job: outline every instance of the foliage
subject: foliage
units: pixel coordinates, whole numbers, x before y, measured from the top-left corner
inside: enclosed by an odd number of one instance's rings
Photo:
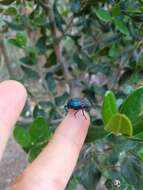
[[[41,152],[42,148],[46,145],[51,137],[52,134],[49,128],[48,127],[46,120],[42,117],[38,117],[33,121],[31,125],[26,128],[24,128],[21,126],[17,125],[14,130],[14,136],[16,140],[28,154],[29,158],[29,161],[33,161],[37,155]]]
[[[14,137],[28,155],[30,162],[33,161],[50,139],[58,123],[62,120],[64,113],[64,106],[68,98],[75,94],[79,96],[86,97],[90,102],[93,108],[90,110],[91,124],[87,136],[84,149],[80,156],[79,162],[69,183],[67,189],[74,190],[79,182],[88,190],[94,190],[103,175],[106,180],[105,184],[106,188],[112,190],[116,189],[127,190],[139,190],[143,189],[143,169],[142,165],[143,157],[143,152],[142,148],[143,136],[142,128],[143,124],[142,113],[143,113],[142,98],[143,97],[142,76],[143,69],[142,62],[142,40],[143,2],[140,0],[107,0],[99,0],[94,2],[91,0],[38,0],[23,1],[15,0],[0,0],[0,39],[4,45],[0,47],[5,49],[3,56],[5,61],[9,76],[22,82],[27,88],[29,96],[27,103],[21,115],[22,119],[18,122],[14,131]],[[47,2],[54,2],[48,5],[47,7]],[[53,17],[54,22],[51,22],[51,17]],[[11,48],[13,53],[9,54]],[[16,52],[19,56],[14,56]]]

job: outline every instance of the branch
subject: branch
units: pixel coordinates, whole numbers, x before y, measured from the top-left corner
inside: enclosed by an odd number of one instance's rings
[[[4,57],[5,63],[6,66],[9,74],[10,78],[14,78],[14,76],[13,71],[11,67],[11,63],[8,56],[4,42],[3,38],[5,37],[1,34],[0,35],[0,49]]]
[[[74,14],[70,19],[69,23],[67,23],[67,25],[64,31],[63,30],[63,34],[64,34],[69,30],[73,23],[74,18]]]
[[[60,64],[58,64],[48,67],[45,71],[44,69],[42,73],[44,74],[44,77],[46,73],[47,75],[47,73],[50,74],[58,72],[60,70],[61,66]],[[33,66],[22,63],[21,62],[21,66],[23,66],[29,69],[31,69],[36,72],[37,72],[37,68],[34,68]],[[43,77],[42,76],[42,78],[43,78]]]
[[[121,73],[122,67],[122,66],[124,62],[125,61],[123,57],[122,56],[118,65],[117,64],[117,69],[116,73],[115,78],[111,86],[111,89],[113,89],[117,88],[118,84],[118,81]]]
[[[60,36],[58,40],[60,41],[64,36],[64,34],[65,36],[68,30],[69,30],[73,23],[74,17],[74,15],[70,18],[69,23],[68,22],[64,31],[63,31],[61,36]]]
[[[48,16],[50,23],[51,34],[53,39],[53,45],[55,52],[57,60],[57,62],[61,65],[63,72],[65,80],[69,81],[70,79],[71,81],[71,76],[66,65],[66,63],[62,56],[61,50],[60,41],[58,40],[60,36],[59,37],[59,33],[57,29],[54,15],[53,10],[53,6],[51,2],[51,0],[45,0],[45,4],[44,5],[46,9],[45,8],[46,12],[46,13]]]
[[[44,2],[40,2],[46,13],[49,19],[50,25],[51,33],[53,40],[53,45],[57,60],[57,61],[61,66],[61,68],[63,72],[64,78],[68,84],[69,86],[69,91],[70,97],[80,97],[81,91],[81,86],[80,81],[78,77],[74,79],[73,78],[70,73],[67,66],[66,62],[63,57],[61,51],[62,50],[61,41],[59,40],[61,36],[60,35],[58,29],[57,29],[54,15],[53,8],[52,0],[45,0]],[[71,25],[73,21],[74,17],[73,17],[69,23],[67,28],[65,29],[68,30]]]

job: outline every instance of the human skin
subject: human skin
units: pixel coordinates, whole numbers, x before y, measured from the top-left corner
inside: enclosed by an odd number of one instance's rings
[[[85,111],[86,120],[81,110],[76,115],[76,119],[74,115],[75,110],[69,110],[67,114],[61,123],[57,128],[51,140],[48,144],[35,160],[30,164],[28,166],[21,175],[17,177],[13,184],[10,188],[10,190],[64,190],[74,169],[81,149],[85,139],[90,121],[88,114]],[[27,95],[24,87],[19,83],[15,81],[5,81],[0,84],[0,112],[2,113],[4,109],[5,111],[4,117],[1,113],[0,116],[0,125],[1,123],[0,131],[0,135],[3,140],[0,140],[0,157],[3,152],[11,130],[13,127],[25,103]]]

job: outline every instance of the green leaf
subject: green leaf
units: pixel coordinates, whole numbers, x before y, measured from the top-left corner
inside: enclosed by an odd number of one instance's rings
[[[6,20],[3,21],[6,23],[8,27],[14,30],[18,31],[25,30],[25,25],[24,25],[21,23],[9,22]]]
[[[35,63],[36,62],[32,60],[30,56],[28,56],[20,58],[20,61],[25,64],[28,65],[34,65]]]
[[[21,46],[26,46],[27,42],[27,38],[26,34],[22,32],[18,32],[16,35],[16,39],[17,43]]]
[[[101,174],[97,169],[94,162],[90,161],[89,164],[82,164],[82,165],[78,171],[77,170],[76,176],[78,177],[79,183],[83,185],[86,188],[84,189],[91,190],[95,189],[95,187],[99,181],[101,176]]]
[[[36,48],[34,48],[30,47],[32,48],[27,48],[25,49],[26,51],[27,56],[25,57],[23,57],[19,60],[22,62],[27,65],[33,65],[37,63],[37,53],[38,53]]]
[[[111,179],[110,178],[106,180],[105,185],[107,189],[108,190],[135,190],[133,189],[128,189],[132,186],[129,186],[129,185],[126,181],[123,176],[120,176],[119,179],[118,178],[116,179],[117,178]],[[117,185],[116,186],[117,182],[117,179],[119,182],[121,184]]]
[[[37,55],[38,51],[37,53],[37,48],[33,47],[29,47],[25,49],[27,50],[26,51],[28,54],[32,59],[36,59]],[[26,44],[25,43],[25,45],[26,45]]]
[[[57,64],[57,60],[56,55],[54,51],[52,51],[47,60],[48,64],[47,62],[47,65],[50,66]]]
[[[99,72],[105,74],[105,75],[109,75],[110,74],[111,66],[110,68],[109,64],[105,63],[99,63],[97,64],[90,64],[88,67],[88,71],[91,73],[95,74]]]
[[[48,24],[47,23],[46,16],[44,11],[40,12],[42,13],[37,13],[36,15],[36,12],[33,19],[31,19],[31,23],[35,29],[36,26],[37,27],[38,27],[42,26],[40,27],[45,26],[45,28]]]
[[[135,189],[131,186],[130,186],[126,189],[129,190],[133,190]]]
[[[132,136],[133,130],[131,122],[128,117],[123,114],[117,113],[109,120],[109,121],[105,127],[105,130],[109,132],[111,132],[117,135],[121,134],[129,136]]]
[[[136,134],[134,137],[138,139],[143,139],[143,131],[141,132]]]
[[[38,105],[44,109],[51,109],[53,107],[53,103],[50,101],[41,101],[37,104],[40,104]]]
[[[122,20],[115,19],[114,22],[116,29],[120,31],[122,33],[126,35],[129,35],[129,31],[127,27],[124,23],[125,22],[120,21]]]
[[[142,148],[138,151],[137,155],[138,153],[139,158],[143,161],[143,148]]]
[[[121,13],[120,6],[121,5],[117,4],[113,6],[112,9],[112,16],[115,17],[120,16]]]
[[[51,134],[50,133],[47,122],[44,118],[40,117],[38,118],[36,118],[32,124],[29,130],[29,131],[31,138],[32,142],[35,142],[33,143],[48,141],[49,139]]]
[[[66,92],[64,93],[60,96],[55,97],[55,103],[57,106],[61,106],[64,105],[68,97],[68,93]]]
[[[141,87],[139,88],[134,91],[126,98],[121,107],[120,112],[124,114],[131,120],[134,130],[134,134],[136,134],[143,131],[143,87]]]
[[[1,6],[0,9],[0,13],[3,13],[4,10]]]
[[[112,91],[107,91],[104,97],[102,108],[102,113],[101,111],[103,122],[104,120],[104,124],[107,124],[108,122],[114,114],[118,112],[117,104],[116,103],[116,99]]]
[[[71,4],[71,9],[73,13],[78,13],[79,12],[81,7],[80,0],[73,0]]]
[[[133,123],[132,123],[134,130],[134,135],[139,134],[143,131],[143,116],[141,115],[140,115],[137,120]]]
[[[102,128],[104,127],[99,126],[101,127],[89,128],[87,136],[85,142],[88,143],[92,142],[99,139],[104,138],[108,133]]]
[[[50,120],[54,120],[53,121],[57,119],[61,119],[61,114],[59,114],[59,113],[54,106],[49,112],[49,116]]]
[[[117,58],[119,55],[117,46],[114,44],[112,46],[111,45],[108,53],[111,58],[117,59]]]
[[[29,48],[26,48],[26,50],[27,56],[25,57],[23,57],[19,60],[22,62],[27,65],[33,65],[37,63],[37,53],[38,53],[36,48],[31,48],[33,47]]]
[[[17,11],[15,7],[10,7],[4,11],[4,13],[5,15],[14,16],[17,14]]]
[[[21,65],[21,68],[24,72],[27,77],[33,80],[38,80],[39,79],[39,75],[38,72],[35,71],[30,68],[27,67],[23,65]]]
[[[37,144],[33,146],[30,150],[28,154],[28,158],[29,162],[31,162],[37,157],[44,147],[46,145],[41,145]]]
[[[142,190],[143,188],[143,163],[138,159],[134,156],[133,157],[130,153],[123,161],[122,165],[121,166],[121,173],[129,184],[133,186],[136,190]]]
[[[45,119],[46,115],[46,114],[43,108],[38,105],[37,104],[34,108],[33,113],[33,117],[35,118],[40,117],[44,117]]]
[[[66,190],[75,190],[77,186],[79,183],[77,179],[73,177],[69,182],[67,187]]]
[[[86,60],[84,63],[83,59],[78,55],[80,54],[75,53],[72,58],[73,58],[73,60],[78,66],[79,70],[83,70],[83,72],[86,66],[86,62],[87,64]]]
[[[59,11],[57,7],[57,2],[59,1],[55,0],[53,6],[53,10],[55,18],[56,25],[59,30],[59,31],[63,32],[63,28],[62,25],[66,23],[65,22],[60,13],[59,12]]]
[[[24,128],[17,126],[16,126],[13,132],[15,140],[16,140],[18,144],[19,144],[24,148],[26,148],[30,146],[31,142],[30,136],[27,130]]]
[[[8,40],[10,44],[11,43],[13,45],[14,45],[21,48],[25,47],[27,43],[27,38],[25,34],[26,33],[19,32],[17,33],[15,38],[11,39]]]
[[[0,0],[0,4],[5,5],[9,5],[14,2],[16,1],[14,0],[2,0],[1,2]]]
[[[112,20],[112,18],[109,12],[105,10],[101,9],[97,9],[99,10],[96,10],[96,16],[101,20],[105,22],[107,22]]]
[[[47,74],[45,78],[46,80],[47,85],[49,90],[52,92],[54,91],[56,87],[56,83],[54,79],[52,74]]]
[[[45,36],[41,36],[43,37],[40,37],[36,43],[36,45],[35,45],[38,50],[38,53],[41,54],[45,54],[47,50],[47,44],[46,46],[47,37]]]

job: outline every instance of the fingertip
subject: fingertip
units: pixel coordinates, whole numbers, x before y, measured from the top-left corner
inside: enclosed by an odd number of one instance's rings
[[[27,98],[27,94],[26,90],[22,84],[16,81],[12,80],[8,80],[0,83],[0,136],[1,134],[2,138],[0,138],[0,160],[1,158],[3,153],[8,139],[12,128],[15,124],[25,104],[26,98]]]
[[[0,83],[0,108],[1,120],[0,124],[3,121],[7,123],[10,123],[11,121],[15,121],[18,116],[22,110],[25,104],[27,96],[27,92],[25,88],[20,82],[13,80],[8,80]],[[4,115],[1,113],[5,112],[5,114]]]
[[[84,110],[74,111],[76,110],[70,109],[69,110],[67,116],[75,121],[80,125],[83,126],[88,127],[90,123],[90,118],[88,113]]]
[[[0,87],[6,89],[10,89],[12,93],[12,89],[15,94],[20,96],[21,97],[22,96],[25,100],[27,97],[27,92],[24,86],[19,82],[15,80],[6,80],[0,83]]]
[[[84,142],[88,129],[90,122],[90,118],[88,114],[85,110],[78,110],[69,109],[67,114],[66,116],[57,129],[54,136],[57,136],[63,137],[64,142],[67,139],[68,142],[79,151],[80,151],[81,148]],[[54,139],[58,139],[58,137],[57,138]]]

